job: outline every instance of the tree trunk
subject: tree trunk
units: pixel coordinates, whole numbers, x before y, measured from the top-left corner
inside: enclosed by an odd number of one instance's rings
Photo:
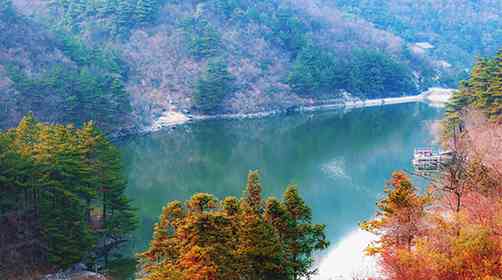
[[[461,194],[459,192],[455,192],[456,198],[456,212],[458,213],[460,211],[461,203]]]

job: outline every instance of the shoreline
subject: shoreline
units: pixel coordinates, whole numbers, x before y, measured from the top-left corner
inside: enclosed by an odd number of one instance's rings
[[[263,118],[275,115],[297,112],[309,112],[324,111],[340,109],[353,109],[400,104],[422,102],[428,103],[434,106],[443,107],[448,101],[455,89],[437,88],[431,88],[426,91],[418,95],[371,99],[364,100],[355,98],[351,99],[340,99],[328,104],[314,105],[300,105],[289,108],[252,113],[237,113],[210,115],[188,115],[180,112],[170,111],[165,113],[160,117],[149,127],[141,131],[140,134],[146,134],[155,132],[196,121],[212,120],[219,119],[242,119]]]

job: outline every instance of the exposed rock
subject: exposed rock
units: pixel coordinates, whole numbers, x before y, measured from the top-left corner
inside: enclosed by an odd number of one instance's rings
[[[108,279],[104,276],[100,274],[92,272],[86,271],[82,271],[84,272],[68,273],[58,273],[47,275],[40,280],[106,280]]]
[[[50,274],[43,277],[41,280],[108,280],[105,276],[94,272],[88,271],[86,265],[82,263],[77,263],[70,268],[65,271],[61,271],[54,274]]]

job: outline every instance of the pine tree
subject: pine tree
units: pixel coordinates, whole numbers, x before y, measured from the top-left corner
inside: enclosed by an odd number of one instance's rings
[[[98,9],[98,12],[102,17],[106,17],[111,16],[117,13],[117,11],[119,4],[118,5],[118,0],[107,0],[102,2]]]
[[[319,93],[321,91],[329,92],[335,90],[337,86],[342,86],[342,79],[335,63],[335,60],[333,55],[327,51],[309,42],[307,45],[303,47],[296,57],[293,65],[288,77],[288,83],[296,93],[304,95]]]
[[[408,176],[402,172],[394,172],[384,191],[386,196],[377,203],[378,209],[376,219],[361,223],[361,228],[367,231],[377,234],[381,234],[381,238],[376,242],[367,247],[368,254],[378,254],[382,252],[382,248],[398,248],[410,250],[417,235],[419,230],[420,218],[425,214],[425,206],[429,203],[430,199],[429,194],[419,195],[416,189],[411,182]]]
[[[34,166],[32,162],[28,157],[22,156],[17,152],[13,143],[14,135],[11,133],[0,133],[0,215],[13,211],[29,209],[32,207],[36,208],[36,201],[29,201],[23,205],[19,205],[19,201],[27,201],[19,198],[23,196],[23,192],[30,192],[35,188],[34,181],[32,176],[37,174]]]
[[[262,190],[260,179],[259,170],[248,172],[248,177],[245,195],[240,206],[240,212],[238,218],[239,223],[237,257],[241,265],[239,270],[243,271],[252,279],[286,279],[286,272],[283,266],[283,247],[279,240],[279,235],[271,224],[266,223],[262,214],[263,210],[263,203],[261,194]]]
[[[454,128],[461,126],[461,114],[467,108],[472,108],[477,109],[485,113],[492,121],[502,121],[502,51],[501,49],[493,59],[479,58],[473,67],[469,79],[461,82],[459,89],[453,96],[447,107],[447,112],[444,124],[447,129],[446,132],[449,133]]]
[[[233,90],[233,83],[232,85],[233,78],[229,72],[228,73],[227,64],[221,59],[218,58],[209,60],[207,68],[200,79],[196,82],[194,94],[194,100],[197,108],[203,112],[209,112],[218,108],[225,97],[229,93]]]
[[[193,19],[184,27],[188,27],[187,33],[189,44],[189,49],[193,57],[197,59],[210,58],[215,56],[218,52],[221,47],[221,40],[220,36],[217,31],[208,21],[201,19]]]
[[[68,25],[74,30],[78,30],[78,25],[80,22],[85,16],[86,11],[87,7],[87,4],[86,0],[72,0],[69,5],[65,15],[66,20]]]
[[[502,121],[502,48],[497,54],[494,60],[493,59],[494,65],[492,72],[492,76],[488,90],[490,96],[492,100],[491,108],[489,110],[489,114],[491,118],[498,121]]]
[[[153,21],[154,14],[157,7],[157,4],[155,0],[138,0],[136,4],[134,17],[137,24],[141,25],[149,23]]]
[[[33,155],[33,148],[37,141],[39,131],[40,127],[38,126],[36,121],[31,112],[30,112],[21,120],[17,127],[11,132],[15,133],[13,141],[14,148],[23,156],[27,157]]]
[[[250,171],[248,174],[246,189],[245,199],[248,206],[257,213],[262,213],[262,196],[261,198],[262,187],[260,182],[260,178],[259,171],[255,170],[256,171]]]
[[[90,162],[93,169],[94,178],[91,179],[96,182],[96,193],[99,193],[102,211],[101,215],[103,227],[101,238],[105,240],[110,244],[120,244],[125,234],[133,230],[137,224],[134,213],[134,209],[131,207],[129,199],[125,195],[126,182],[123,177],[122,172],[122,166],[120,154],[117,148],[110,144],[92,124],[89,124],[84,127],[84,132],[94,138],[92,141],[92,153],[90,156]],[[103,252],[106,263],[109,252],[115,246],[104,246]]]
[[[283,261],[283,251],[279,240],[279,236],[271,224],[264,223],[262,216],[253,208],[245,203],[241,206],[242,210],[239,216],[238,246],[236,252],[236,257],[240,265],[239,269],[244,275],[248,275],[249,279],[278,279],[287,279]]]
[[[313,255],[314,251],[326,249],[329,245],[325,235],[325,226],[318,224],[312,224],[312,218],[311,209],[305,203],[301,197],[296,186],[288,186],[284,194],[283,205],[286,220],[282,223],[286,226],[281,237],[286,247],[287,261],[291,278],[295,280],[308,278],[315,273],[310,269],[313,263]]]
[[[132,24],[131,20],[133,15],[134,7],[130,1],[131,0],[118,0],[118,4],[117,13],[115,16],[115,22],[118,34],[118,35],[122,36],[126,36],[132,26]]]
[[[222,204],[222,208],[226,216],[230,218],[235,216],[239,211],[240,210],[239,206],[239,202],[237,198],[235,197],[227,197],[223,200]]]
[[[147,267],[147,272],[153,271],[157,271],[161,269],[160,265],[164,262],[174,262],[179,257],[178,244],[176,241],[176,234],[177,230],[181,224],[182,220],[185,216],[185,210],[183,207],[182,202],[178,201],[172,201],[163,207],[159,222],[154,225],[153,238],[150,243],[148,250],[141,254],[139,256],[151,262]]]
[[[33,233],[24,237],[33,239],[33,247],[40,247],[37,251],[42,251],[49,263],[53,265],[64,267],[83,260],[88,256],[91,250],[103,251],[107,253],[118,245],[108,242],[120,240],[135,227],[134,213],[129,201],[124,195],[125,181],[122,176],[119,153],[91,123],[85,124],[81,130],[71,125],[51,125],[40,123],[29,113],[20,123],[17,128],[0,133],[0,191],[3,197],[13,198],[13,204],[7,204],[0,198],[0,212],[8,209],[32,211],[30,217],[18,216],[20,220],[30,219],[30,223],[36,226],[19,230]],[[104,213],[100,222],[93,222],[95,217],[90,216],[94,204],[103,204]],[[108,191],[105,200],[97,195],[104,185]],[[107,245],[106,249],[96,248],[96,242],[101,239]]]
[[[0,0],[0,15],[4,16],[6,17],[11,16],[15,13],[14,12],[12,5],[12,0]]]
[[[205,193],[196,194],[184,205],[178,201],[172,202],[164,207],[160,220],[154,227],[154,234],[148,250],[139,255],[147,280],[178,279],[198,279],[261,280],[266,279],[289,280],[312,275],[307,266],[311,265],[312,251],[326,248],[327,244],[324,235],[324,226],[310,224],[310,209],[304,204],[297,191],[290,187],[286,193],[287,201],[281,202],[271,198],[267,200],[266,208],[263,212],[263,202],[261,198],[261,187],[258,171],[250,171],[244,196],[239,200],[234,197],[227,197],[221,203],[212,195]]]

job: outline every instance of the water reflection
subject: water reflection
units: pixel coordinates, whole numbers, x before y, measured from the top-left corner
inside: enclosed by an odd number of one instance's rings
[[[367,279],[370,277],[378,276],[378,272],[376,267],[377,261],[375,257],[365,255],[364,252],[366,245],[375,240],[375,236],[372,234],[359,229],[355,229],[333,246],[328,254],[323,257],[319,265],[319,274],[314,277],[314,280],[331,280],[354,279]]]
[[[210,192],[221,198],[230,195],[241,195],[248,170],[259,168],[262,172],[265,195],[280,196],[288,183],[296,183],[308,203],[312,206],[315,222],[327,224],[329,238],[334,246],[346,237],[350,239],[358,222],[371,216],[375,209],[375,201],[381,194],[383,184],[393,170],[410,167],[410,157],[415,146],[424,146],[432,141],[428,127],[431,122],[439,118],[442,110],[422,104],[404,104],[355,110],[345,113],[339,112],[328,112],[275,117],[251,120],[222,120],[193,123],[174,130],[130,138],[121,143],[129,181],[128,193],[139,210],[140,228],[137,233],[134,251],[143,250],[151,236],[153,222],[157,220],[163,205],[172,200],[186,200],[195,192]],[[326,256],[327,261],[339,255],[334,248]],[[346,263],[334,263],[332,267],[347,268]],[[347,250],[356,244],[348,242],[346,246]]]

